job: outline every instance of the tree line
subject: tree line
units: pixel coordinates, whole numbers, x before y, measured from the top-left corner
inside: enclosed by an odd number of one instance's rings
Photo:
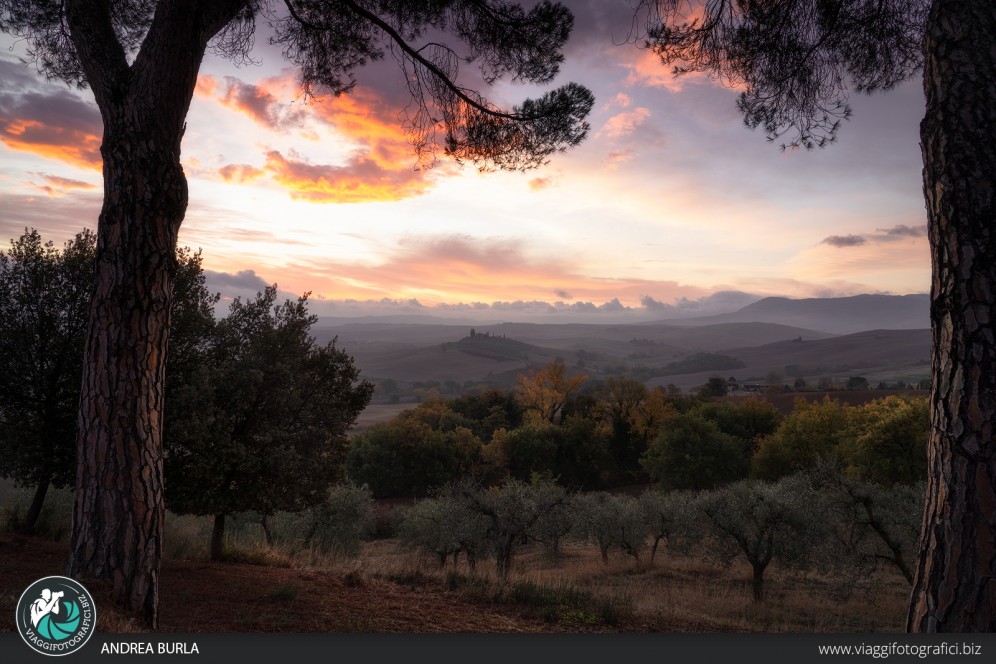
[[[403,510],[397,533],[402,542],[434,558],[441,569],[451,563],[456,568],[461,556],[472,571],[483,561],[492,559],[498,580],[507,580],[517,554],[529,546],[541,546],[549,558],[559,559],[566,541],[582,542],[597,547],[604,564],[615,554],[654,566],[664,554],[694,556],[727,564],[738,558],[750,566],[754,601],[763,600],[765,572],[773,565],[786,569],[811,569],[855,583],[883,565],[902,575],[910,584],[922,510],[923,483],[887,487],[847,476],[831,463],[822,463],[803,473],[795,473],[774,482],[745,479],[706,492],[648,490],[637,496],[604,492],[576,493],[537,475],[529,482],[513,479],[489,489],[465,478],[445,485],[431,496]]]
[[[425,496],[440,486],[468,475],[491,486],[510,479],[529,481],[536,473],[572,490],[594,490],[650,481],[667,490],[710,490],[745,478],[776,480],[825,461],[838,464],[846,475],[886,486],[918,483],[926,478],[927,399],[916,396],[889,396],[852,407],[828,396],[821,401],[796,400],[792,411],[784,416],[772,404],[757,397],[723,400],[661,388],[650,389],[635,379],[613,377],[584,388],[584,375],[571,375],[559,359],[541,370],[520,376],[520,389],[508,391],[492,388],[449,399],[435,395],[386,422],[372,426],[354,437],[347,462],[350,477],[369,486],[377,497]]]
[[[278,303],[275,284],[247,300],[235,298],[222,318],[215,317],[219,296],[207,291],[200,253],[181,248],[177,254],[165,401],[165,471],[168,507],[176,513],[214,516],[212,558],[221,558],[226,515],[250,510],[265,515],[321,505],[329,490],[344,478],[344,464],[348,448],[347,434],[374,391],[335,340],[319,346],[308,332],[316,317],[308,313],[308,295]],[[71,487],[78,468],[75,441],[83,355],[83,322],[94,280],[95,236],[86,230],[78,234],[59,251],[35,230],[28,230],[0,255],[0,474],[35,489],[33,498],[18,527],[27,532],[34,527],[49,487]]]

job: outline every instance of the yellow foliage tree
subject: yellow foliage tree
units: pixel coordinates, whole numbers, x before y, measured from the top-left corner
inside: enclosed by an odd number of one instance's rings
[[[521,374],[518,379],[517,397],[530,416],[545,422],[556,423],[569,396],[578,389],[587,378],[584,374],[569,376],[566,364],[560,357],[538,370],[529,374]]]

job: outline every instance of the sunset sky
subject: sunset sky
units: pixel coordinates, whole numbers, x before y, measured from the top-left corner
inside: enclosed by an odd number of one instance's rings
[[[645,319],[733,310],[761,296],[819,297],[878,292],[905,294],[929,290],[929,262],[921,187],[918,123],[923,111],[922,91],[916,80],[882,96],[853,96],[854,119],[842,126],[838,143],[822,151],[781,151],[760,133],[746,128],[735,106],[736,92],[700,75],[675,80],[653,54],[624,43],[630,28],[628,3],[573,2],[577,23],[557,85],[573,80],[592,88],[597,100],[587,141],[531,173],[480,173],[441,158],[433,168],[420,170],[397,115],[407,102],[402,78],[391,58],[358,72],[359,85],[350,95],[307,103],[280,52],[260,33],[253,56],[260,64],[238,67],[212,56],[206,60],[188,119],[182,159],[189,180],[190,204],[180,235],[180,244],[202,249],[210,286],[230,296],[250,294],[275,281],[287,295],[313,292],[313,312],[329,316],[417,313],[498,320],[583,321]],[[17,60],[25,45],[0,36],[0,238],[5,242],[30,226],[60,244],[84,227],[95,228],[101,201],[100,119],[90,94],[48,81]],[[507,106],[537,91],[505,83],[487,93],[492,100]]]

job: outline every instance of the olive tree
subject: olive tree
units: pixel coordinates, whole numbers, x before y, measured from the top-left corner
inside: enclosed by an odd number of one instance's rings
[[[446,488],[438,496],[421,500],[405,510],[399,529],[399,535],[402,541],[435,556],[440,568],[444,567],[448,558],[452,556],[454,568],[458,562],[460,553],[464,554],[471,569],[475,569],[478,561],[488,554],[488,519],[472,507],[471,503],[457,491]]]
[[[633,497],[622,495],[614,495],[604,492],[580,495],[575,501],[576,532],[580,537],[596,544],[599,550],[603,564],[607,564],[611,549],[617,549],[639,561],[641,551],[645,550],[649,527],[640,503]]]
[[[660,545],[663,543],[669,552],[689,550],[699,539],[702,533],[697,495],[690,491],[671,491],[647,490],[640,496],[639,500],[647,530],[652,541],[649,564],[653,565]]]
[[[477,90],[500,79],[547,84],[557,75],[574,17],[564,6],[544,0],[528,10],[506,0],[454,0],[426,3],[404,0],[400,2],[289,0],[0,0],[0,29],[26,42],[29,60],[45,76],[90,89],[102,117],[103,203],[97,225],[96,279],[87,322],[77,445],[79,461],[68,573],[111,580],[114,600],[156,626],[164,512],[162,417],[177,236],[188,205],[188,187],[180,158],[186,118],[202,62],[209,51],[240,63],[248,60],[258,23],[266,25],[288,60],[297,68],[304,93],[345,94],[356,84],[355,70],[389,52],[401,67],[400,83],[412,94],[405,122],[420,160],[431,163],[437,147],[451,157],[487,168],[524,169],[543,163],[551,154],[577,145],[588,133],[585,117],[594,105],[590,91],[571,83],[507,110],[499,109]],[[459,68],[470,61],[478,64],[478,85],[471,86]]]
[[[503,581],[509,577],[518,549],[536,538],[536,528],[547,515],[562,508],[569,500],[567,490],[550,483],[529,484],[516,480],[511,480],[498,487],[487,489],[478,489],[467,483],[458,484],[450,490],[451,495],[459,495],[470,510],[483,517],[487,525],[486,536],[489,550],[495,559],[497,576]]]
[[[788,566],[802,565],[808,562],[813,544],[824,536],[818,530],[824,525],[813,509],[813,492],[809,491],[805,482],[794,476],[772,483],[755,480],[742,480],[703,496],[699,505],[717,546],[712,552],[726,562],[742,556],[752,568],[752,594],[755,602],[762,601],[764,593],[764,573],[773,561]]]

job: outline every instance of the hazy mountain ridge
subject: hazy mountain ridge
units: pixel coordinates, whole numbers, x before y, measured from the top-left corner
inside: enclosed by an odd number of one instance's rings
[[[917,294],[900,296],[869,294],[838,298],[819,298],[793,299],[781,297],[769,297],[748,305],[735,312],[705,317],[693,318],[667,322],[671,324],[702,325],[738,322],[764,322],[810,328],[836,334],[847,334],[876,329],[929,329],[929,294]]]
[[[790,384],[794,377],[868,375],[870,380],[912,380],[925,373],[929,360],[930,338],[927,317],[927,296],[891,296],[869,295],[845,298],[797,300],[769,297],[729,314],[696,319],[624,324],[548,323],[454,324],[451,320],[429,318],[426,322],[387,323],[366,319],[335,325],[318,324],[313,330],[320,343],[337,336],[339,345],[354,357],[364,376],[376,381],[399,381],[409,386],[433,381],[449,383],[451,391],[472,383],[510,388],[519,373],[540,367],[559,356],[571,367],[594,378],[625,374],[653,384],[674,383],[687,390],[703,383],[712,373],[733,373],[741,380],[762,380],[769,374],[782,374]],[[662,370],[682,368],[700,354],[715,354],[737,358],[730,371],[698,371],[662,376]]]

